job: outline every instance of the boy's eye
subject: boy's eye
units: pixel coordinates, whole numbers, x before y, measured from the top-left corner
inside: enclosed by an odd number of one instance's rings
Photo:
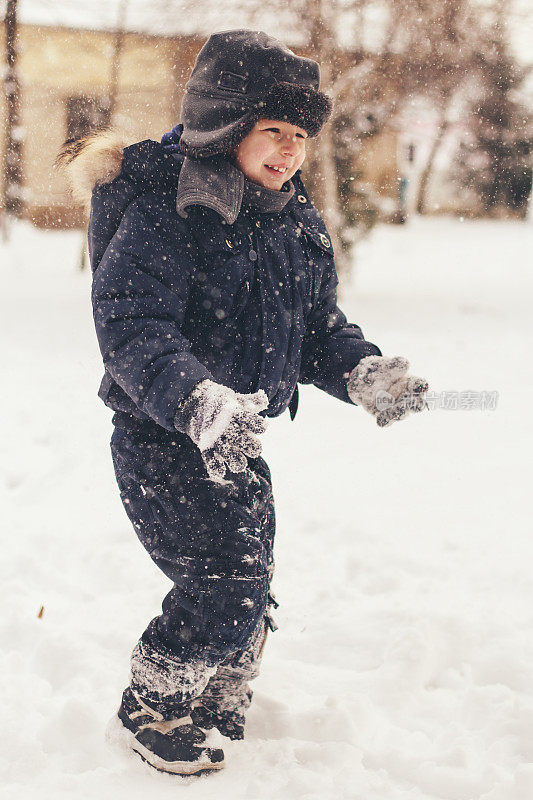
[[[266,129],[263,130],[267,131],[271,131],[279,134],[280,133],[280,129],[276,128],[270,128]],[[304,140],[308,137],[303,135],[304,134],[297,133],[296,136],[298,138],[304,139]]]

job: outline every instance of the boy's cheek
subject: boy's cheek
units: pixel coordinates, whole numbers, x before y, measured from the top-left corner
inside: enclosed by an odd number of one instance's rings
[[[305,160],[306,154],[304,153],[301,158],[297,160],[293,173],[293,174],[301,167]]]

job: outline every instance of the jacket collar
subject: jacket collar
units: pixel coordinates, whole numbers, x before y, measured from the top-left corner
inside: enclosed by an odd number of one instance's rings
[[[294,185],[289,181],[287,190],[272,190],[250,181],[226,156],[221,155],[208,158],[200,159],[185,157],[179,174],[176,205],[177,212],[182,217],[187,218],[186,207],[192,205],[208,206],[218,212],[228,224],[234,224],[242,206],[248,206],[262,213],[280,213],[294,194]]]

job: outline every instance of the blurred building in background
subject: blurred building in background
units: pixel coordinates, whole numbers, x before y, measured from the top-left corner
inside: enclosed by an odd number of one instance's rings
[[[455,0],[457,18],[448,31],[440,28],[448,0],[439,0],[427,8],[427,19],[417,14],[417,3],[389,4],[388,24],[379,2],[354,4],[365,12],[343,16],[343,3],[331,4],[337,16],[317,20],[312,0],[286,0],[273,10],[277,0],[264,4],[260,0],[204,2],[164,0],[92,0],[90,5],[74,0],[20,0],[16,72],[20,85],[20,127],[15,133],[20,140],[23,214],[41,227],[83,226],[85,211],[73,205],[64,176],[52,167],[62,142],[108,125],[115,127],[131,142],[149,138],[157,140],[177,122],[185,83],[201,46],[212,31],[251,26],[280,37],[297,52],[320,60],[326,89],[335,95],[335,114],[320,138],[310,142],[303,173],[313,196],[340,244],[348,248],[379,219],[401,223],[412,213],[452,213],[473,216],[494,212],[524,214],[531,187],[531,154],[533,150],[533,119],[526,107],[515,104],[508,90],[496,97],[505,74],[520,87],[513,62],[499,46],[498,24],[477,41],[459,9],[476,6],[477,0]],[[0,134],[0,157],[3,162],[8,136]],[[4,25],[0,29],[0,52],[6,52]],[[440,51],[443,32],[449,34],[448,50]],[[0,95],[0,113],[6,118],[5,92]],[[307,17],[295,15],[296,6],[307,11]],[[520,120],[525,133],[516,133]]]
[[[23,162],[24,195],[26,216],[38,225],[64,227],[83,224],[83,209],[73,206],[64,175],[52,168],[63,140],[80,136],[109,122],[113,56],[116,36],[112,32],[36,26],[23,24],[19,28],[19,77],[21,84],[21,120],[24,131]],[[112,121],[132,141],[148,138],[157,139],[177,121],[183,84],[179,78],[190,70],[202,41],[193,37],[173,38],[126,33],[123,38],[119,72],[119,84]]]
[[[85,210],[73,204],[65,177],[53,167],[60,145],[68,138],[74,138],[111,123],[131,142],[149,138],[158,139],[178,121],[182,95],[187,78],[199,50],[205,41],[205,36],[197,34],[171,35],[122,31],[117,64],[117,31],[99,30],[27,23],[22,22],[18,29],[18,75],[20,82],[21,120],[23,131],[22,166],[25,216],[41,227],[78,227],[84,224]],[[353,165],[368,193],[388,213],[394,214],[397,204],[399,172],[397,162],[398,132],[391,126],[363,146]],[[1,96],[0,104],[3,116],[5,99]],[[5,142],[0,138],[0,159]],[[294,46],[295,51],[305,54],[305,49]],[[346,53],[347,66],[351,56]]]

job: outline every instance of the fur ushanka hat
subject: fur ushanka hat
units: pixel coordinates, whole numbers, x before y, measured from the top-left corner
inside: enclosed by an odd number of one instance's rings
[[[214,34],[208,40],[199,53],[186,88],[181,110],[181,118],[184,128],[180,141],[180,149],[188,156],[199,158],[230,152],[243,140],[261,117],[282,120],[302,128],[312,137],[317,135],[331,113],[331,99],[319,90],[320,72],[318,62],[296,55],[278,40],[260,31],[233,30]]]

